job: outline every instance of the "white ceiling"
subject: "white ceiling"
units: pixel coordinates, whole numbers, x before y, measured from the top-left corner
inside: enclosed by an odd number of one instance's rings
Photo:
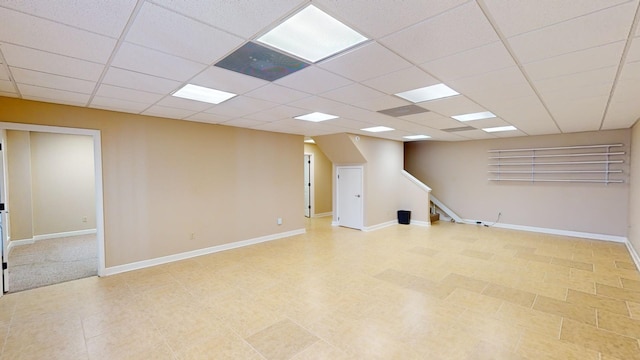
[[[401,3],[391,0],[277,0],[198,1],[146,0],[79,1],[75,0],[0,0],[0,96],[12,97],[224,125],[312,136],[346,132],[398,140],[407,135],[423,134],[448,141],[628,128],[640,117],[640,53],[639,0],[406,0]],[[212,66],[245,43],[255,39],[310,3],[321,9],[372,39],[355,49],[320,62],[272,83]],[[443,82],[462,95],[417,104],[430,112],[394,118],[375,111],[410,104],[392,94]],[[189,82],[240,94],[219,106],[172,97],[171,93]],[[308,123],[291,118],[313,111],[327,112],[341,118],[320,123]],[[477,128],[514,125],[519,131],[489,134],[479,130],[447,132],[441,130],[466,126]],[[449,116],[491,110],[498,118],[461,123]],[[393,127],[396,131],[372,134],[359,129],[379,125]]]

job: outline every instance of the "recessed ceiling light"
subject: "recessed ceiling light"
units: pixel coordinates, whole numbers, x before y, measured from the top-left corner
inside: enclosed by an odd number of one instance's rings
[[[513,126],[500,126],[502,127],[483,128],[482,130],[486,132],[492,133],[493,132],[512,131],[517,130],[517,128]]]
[[[338,116],[327,114],[326,114],[319,112],[315,112],[307,114],[295,117],[294,116],[295,119],[308,121],[315,122],[319,122],[338,118]]]
[[[262,36],[257,39],[257,41],[268,45],[314,63],[318,61],[336,54],[367,40],[367,38],[347,26],[314,6],[310,5],[305,8]]]
[[[395,130],[395,129],[383,126],[375,126],[377,127],[372,127],[360,129],[363,131],[374,132],[382,132]]]
[[[459,93],[442,83],[426,87],[411,90],[395,94],[395,95],[415,103],[432,100],[443,98],[451,96],[458,95]]]
[[[410,135],[408,136],[403,136],[404,139],[411,140],[420,140],[427,139],[431,138],[431,136],[423,135]]]
[[[497,116],[496,115],[490,112],[478,112],[476,113],[472,113],[460,115],[450,116],[453,118],[460,121],[469,121],[485,119],[491,118],[495,118]]]
[[[236,96],[237,94],[222,91],[196,85],[188,84],[171,95],[173,96],[193,100],[215,104],[219,104],[223,102]]]

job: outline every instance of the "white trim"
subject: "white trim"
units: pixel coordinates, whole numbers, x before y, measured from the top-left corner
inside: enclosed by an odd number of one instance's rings
[[[67,237],[87,235],[96,234],[98,230],[94,229],[89,229],[85,230],[81,230],[65,232],[46,234],[38,235],[34,235],[33,240],[35,241],[39,241],[43,240],[60,238]]]
[[[639,255],[628,240],[624,242],[635,264],[636,268],[640,270],[640,257]]]
[[[339,222],[337,221],[332,221],[331,226],[338,227],[336,226],[340,226]]]
[[[95,202],[97,239],[98,275],[105,276],[105,253],[104,225],[103,190],[101,132],[100,130],[62,127],[41,125],[26,124],[20,123],[0,122],[0,129],[11,130],[46,132],[61,134],[82,135],[93,136],[94,152],[95,190]]]
[[[424,191],[429,193],[433,190],[432,189],[415,177],[405,170],[401,170],[402,175],[403,175],[420,188]]]
[[[525,231],[556,235],[574,237],[596,240],[608,241],[622,243],[627,243],[627,238],[625,237],[612,235],[592,233],[555,229],[509,224],[498,223],[493,225],[493,227]],[[470,224],[475,224],[476,222],[471,220],[465,219],[464,222]],[[490,222],[483,221],[482,224],[489,224]]]
[[[328,217],[333,215],[333,212],[324,212],[326,213],[321,213],[315,214],[311,217],[317,218],[322,217]]]
[[[371,226],[365,227],[363,227],[362,231],[368,232],[371,231],[378,230],[382,228],[388,227],[393,225],[398,224],[397,220],[393,220],[389,221]]]
[[[182,260],[227,250],[253,245],[260,243],[298,235],[306,233],[306,229],[299,229],[286,232],[269,235],[251,239],[239,241],[227,244],[219,245],[202,249],[175,254],[157,258],[116,266],[106,268],[104,275],[107,276],[116,274],[145,268]]]
[[[429,221],[424,221],[410,220],[410,224],[412,225],[424,227],[428,227],[431,226],[431,222]]]
[[[22,239],[9,241],[7,248],[7,252],[9,255],[12,249],[13,248],[19,246],[35,244],[35,240],[32,238],[28,239]]]

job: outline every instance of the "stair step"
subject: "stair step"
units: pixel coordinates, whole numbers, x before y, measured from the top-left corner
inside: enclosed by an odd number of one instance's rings
[[[440,217],[440,214],[438,213],[434,213],[436,214],[430,214],[430,222],[433,223],[438,221]]]

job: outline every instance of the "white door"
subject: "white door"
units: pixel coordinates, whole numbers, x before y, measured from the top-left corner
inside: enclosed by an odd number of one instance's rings
[[[1,251],[2,253],[2,279],[3,291],[0,291],[0,297],[5,292],[9,292],[8,283],[9,285],[8,266],[8,254],[9,234],[8,207],[6,184],[7,184],[6,178],[7,174],[6,169],[6,130],[0,130],[0,229],[2,245]]]
[[[311,155],[304,155],[304,183],[305,215],[307,217],[311,217],[311,179],[310,175]]]
[[[363,225],[363,199],[362,195],[363,191],[363,171],[362,167],[337,167],[337,217],[338,225],[351,228],[362,229]]]

